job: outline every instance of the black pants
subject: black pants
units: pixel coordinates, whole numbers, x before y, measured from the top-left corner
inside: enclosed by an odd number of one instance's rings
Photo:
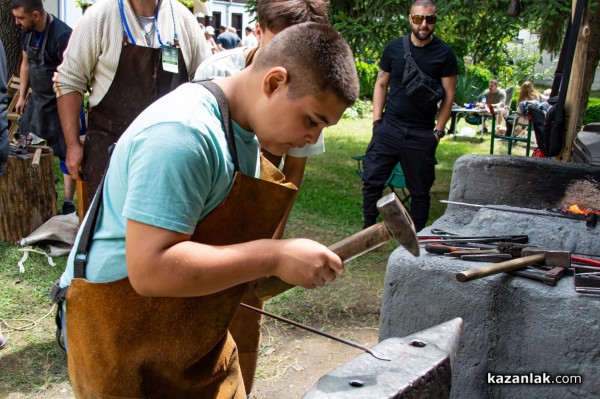
[[[393,125],[384,118],[375,124],[371,141],[367,148],[363,164],[363,204],[364,228],[376,223],[378,212],[376,205],[383,192],[385,183],[396,164],[400,161],[405,177],[406,185],[411,195],[411,216],[418,232],[425,227],[428,219],[430,204],[430,191],[435,179],[435,167],[437,163],[435,156],[437,141],[431,129],[415,129],[400,125]]]

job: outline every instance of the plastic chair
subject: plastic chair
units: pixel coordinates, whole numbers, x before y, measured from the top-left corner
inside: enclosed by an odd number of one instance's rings
[[[394,168],[385,183],[385,186],[390,188],[398,197],[406,208],[409,209],[410,199],[410,193],[407,191],[404,174],[400,162]],[[350,157],[357,162],[357,168],[355,172],[362,180],[363,172],[363,167],[364,155]]]

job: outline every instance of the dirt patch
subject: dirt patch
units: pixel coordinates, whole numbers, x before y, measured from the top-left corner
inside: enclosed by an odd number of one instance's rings
[[[314,386],[321,377],[346,362],[363,353],[361,350],[321,336],[302,330],[265,323],[263,341],[252,399],[301,398],[305,392]],[[371,347],[378,343],[378,332],[377,328],[359,327],[347,327],[333,330],[328,333]]]

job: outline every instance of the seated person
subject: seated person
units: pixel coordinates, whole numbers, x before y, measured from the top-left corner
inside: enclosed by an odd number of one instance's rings
[[[481,97],[482,101],[476,104],[479,108],[483,106],[483,98],[485,98],[488,105],[492,105],[495,112],[497,116],[497,129],[499,129],[504,118],[505,113],[507,112],[506,101],[506,92],[498,87],[498,82],[495,78],[489,81],[489,88],[483,93]]]
[[[522,84],[519,95],[517,111],[515,117],[507,119],[507,124],[510,125],[515,122],[514,134],[518,136],[523,130],[523,126],[527,126],[529,122],[527,118],[527,108],[529,104],[534,104],[538,105],[547,99],[536,89],[531,81],[526,81]]]

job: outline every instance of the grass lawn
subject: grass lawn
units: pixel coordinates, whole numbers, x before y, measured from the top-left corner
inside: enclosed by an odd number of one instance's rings
[[[55,258],[56,266],[49,266],[44,256],[31,254],[25,264],[25,273],[19,273],[18,263],[22,256],[18,246],[10,243],[0,243],[0,326],[2,333],[9,338],[9,343],[0,353],[0,398],[11,392],[18,392],[26,398],[42,394],[67,381],[66,357],[54,342],[53,306],[47,294],[54,280],[58,278],[64,269],[66,258]],[[286,236],[311,238],[330,245],[360,230],[362,225],[361,196],[361,181],[355,172],[357,163],[350,157],[363,154],[371,135],[371,117],[360,120],[344,119],[336,126],[326,131],[326,153],[309,159],[306,177],[288,225]],[[293,289],[267,302],[269,310],[324,330],[333,330],[340,325],[361,325],[377,327],[386,262],[395,244],[389,243],[374,251],[348,263],[345,274],[336,282],[320,290]],[[438,161],[436,181],[432,191],[431,222],[443,214],[445,206],[438,201],[447,198],[452,169],[456,159],[463,154],[489,154],[489,134],[484,141],[444,138],[438,147],[437,156]],[[59,181],[57,188],[59,210],[62,203],[62,185]],[[497,153],[506,153],[505,143],[497,142]],[[525,150],[521,145],[512,152],[523,156]],[[457,128],[464,126],[462,120]]]

